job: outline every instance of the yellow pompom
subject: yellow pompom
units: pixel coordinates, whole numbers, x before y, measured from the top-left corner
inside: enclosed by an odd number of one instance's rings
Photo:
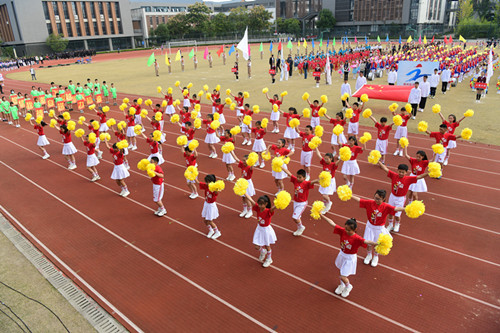
[[[184,89],[182,93],[184,95],[182,96],[187,96],[189,93],[190,92],[186,89]]]
[[[226,90],[226,95],[229,95],[227,96],[231,95],[231,90],[229,89]]]
[[[164,108],[166,107],[168,103],[167,102],[166,100],[163,100],[161,104],[161,107]]]
[[[161,131],[157,130],[156,129],[153,133],[153,140],[158,141],[158,142],[161,141],[162,137],[162,135]]]
[[[260,107],[257,105],[253,105],[252,109],[255,114],[256,112],[256,114],[260,112]]]
[[[28,113],[25,118],[26,121],[28,121],[32,118],[32,114]]]
[[[221,192],[225,187],[225,183],[221,180],[217,180],[219,181],[209,183],[208,185],[211,192]]]
[[[179,87],[180,85],[180,81],[176,81],[175,84],[176,87]]]
[[[155,170],[154,172],[154,168],[149,167],[146,171],[148,176],[151,178],[155,177],[156,175]],[[154,166],[154,164],[149,164],[152,165]]]
[[[221,87],[219,84],[217,84],[215,89],[218,93],[220,91]]]
[[[470,128],[466,128],[461,131],[461,137],[466,140],[469,140],[471,138],[472,134],[472,130]]]
[[[291,200],[291,195],[287,192],[283,190],[284,191],[280,191],[276,196],[274,200],[274,204],[277,209],[283,210],[287,208]]]
[[[63,112],[63,118],[67,121],[71,119],[70,113],[68,112]]]
[[[225,103],[229,105],[233,102],[232,101],[229,97],[225,99]]]
[[[393,117],[393,123],[397,126],[401,126],[403,124],[403,120],[401,116],[400,115],[396,115],[394,116]]]
[[[244,124],[248,126],[250,125],[252,121],[252,117],[248,115],[246,115],[245,117],[244,115],[243,122]]]
[[[318,112],[318,115],[321,117],[325,116],[327,112],[327,109],[325,107],[321,107]]]
[[[58,122],[54,119],[51,119],[50,122],[49,126],[52,128],[54,128],[57,123]]]
[[[140,135],[142,132],[142,126],[140,125],[135,125],[134,128],[134,132],[136,135]]]
[[[330,172],[326,171],[322,171],[319,175],[319,182],[321,187],[326,188],[330,186],[332,178],[332,174]]]
[[[376,150],[372,150],[369,155],[368,158],[368,162],[375,165],[376,164],[378,163],[381,157],[381,155],[380,151]]]
[[[133,107],[130,107],[129,110],[129,115],[135,115],[136,111],[137,110]]]
[[[138,98],[137,100],[137,104],[140,105],[142,105],[143,101],[143,99],[142,98]]]
[[[156,112],[154,115],[154,119],[159,122],[160,121],[162,120],[162,113],[160,112]]]
[[[160,93],[162,92],[162,87],[161,86],[157,86],[157,92]]]
[[[310,118],[311,116],[311,110],[308,108],[304,108],[302,112],[303,112],[303,116],[306,118]]]
[[[308,144],[309,148],[313,149],[313,150],[320,146],[322,142],[322,141],[318,136],[314,136]]]
[[[402,148],[404,148],[408,146],[409,145],[409,141],[406,137],[402,137],[401,139],[400,137],[399,143]]]
[[[206,95],[205,95],[207,100],[211,100],[211,93],[206,93]]]
[[[339,154],[340,158],[342,161],[346,161],[350,160],[351,156],[351,151],[349,147],[343,147],[339,149]]]
[[[153,103],[151,99],[147,99],[144,103],[146,104],[144,105],[151,106]]]
[[[360,143],[364,144],[371,140],[372,138],[371,134],[369,132],[365,132],[364,134],[359,140]]]
[[[254,166],[257,162],[259,158],[258,154],[254,152],[251,152],[248,156],[246,162],[248,166]]]
[[[176,123],[179,122],[180,118],[181,117],[177,114],[173,114],[175,115],[172,115],[170,120],[172,123]]]
[[[325,205],[324,202],[320,201],[315,201],[312,206],[311,211],[311,217],[316,220],[319,220],[321,216],[321,211],[325,209]]]
[[[400,106],[396,103],[392,103],[389,107],[389,109],[391,112],[395,112],[398,108]]]
[[[109,106],[105,106],[101,108],[103,109],[102,110],[104,113],[109,112],[110,109]]]
[[[411,104],[407,103],[405,106],[406,111],[409,113],[412,111],[412,107]]]
[[[198,112],[196,111],[192,111],[190,114],[190,118],[193,119],[197,119],[198,117]]]
[[[267,88],[263,88],[262,93],[265,94],[270,90],[266,87]]]
[[[360,98],[363,103],[364,103],[368,102],[369,98],[367,94],[362,94]]]
[[[188,139],[187,141],[187,136],[183,135],[182,135],[178,137],[177,137],[176,141],[177,145],[182,146],[183,146],[187,145]]]
[[[345,117],[348,119],[352,118],[354,115],[352,108],[347,108],[349,109],[346,109]]]
[[[233,126],[235,127],[231,128],[230,132],[233,136],[239,134],[241,131],[241,127],[239,126]]]
[[[417,218],[424,214],[425,212],[425,206],[423,202],[419,200],[414,200],[416,201],[413,201],[405,207],[405,211],[407,216],[410,218]]]
[[[350,97],[348,93],[344,93],[341,97],[341,100],[344,101],[345,101]]]
[[[439,163],[435,162],[430,162],[428,165],[429,177],[434,178],[438,178],[442,176],[441,166]]]
[[[193,85],[194,84],[190,82],[189,84],[188,82],[187,89],[191,89]]]
[[[289,164],[289,163],[291,160],[292,159],[288,156],[286,157],[281,157],[283,160],[284,164]]]
[[[324,133],[324,129],[323,126],[319,125],[314,128],[315,134],[318,137],[322,137]]]
[[[272,108],[273,108],[273,112],[278,112],[279,108],[280,107],[276,104],[274,104]]]
[[[265,129],[266,128],[267,128],[269,120],[267,119],[269,118],[263,118],[261,121],[261,127]]]
[[[118,149],[122,150],[129,147],[129,145],[127,141],[128,140],[123,140],[116,143]],[[108,139],[109,137],[108,142],[110,138],[110,137],[109,133],[107,137]]]
[[[175,105],[180,105],[180,101],[181,100],[177,99],[173,102]]]
[[[201,105],[200,104],[196,104],[194,107],[194,109],[195,111],[200,112],[201,108]]]
[[[71,131],[75,130],[76,126],[76,123],[73,121],[68,121],[67,125],[67,129]],[[37,119],[38,121],[38,118]]]
[[[147,166],[150,164],[150,163],[148,159],[143,159],[139,161],[137,165],[138,169],[142,171],[146,171]]]
[[[221,148],[222,152],[226,154],[229,153],[235,149],[233,148],[235,148],[233,143],[231,142],[226,142]]]
[[[281,97],[287,96],[288,94],[288,92],[287,91],[283,91],[281,94]]]
[[[290,120],[289,125],[292,128],[297,128],[300,124],[300,123],[299,119],[295,118],[294,118]]]
[[[372,116],[372,110],[368,108],[366,109],[362,112],[362,117],[365,118],[370,118],[368,117]]]
[[[390,251],[393,246],[393,239],[391,235],[380,233],[378,239],[377,244],[375,247],[375,252],[379,254],[380,255],[388,255]]]
[[[172,94],[173,92],[173,88],[169,87],[167,90],[168,95],[169,94]]]
[[[128,104],[129,102],[129,98],[124,98],[123,101],[123,103]]]
[[[344,129],[344,127],[338,124],[333,128],[333,133],[338,136],[342,133],[343,133]]]
[[[107,120],[106,123],[108,127],[110,127],[116,124],[116,120],[113,118],[111,118]]]
[[[418,125],[418,131],[421,132],[426,132],[428,128],[428,123],[424,121],[420,121]]]
[[[230,110],[234,111],[236,108],[236,104],[235,103],[231,103],[229,107],[230,109]]]
[[[196,129],[200,129],[202,125],[202,122],[200,118],[198,118],[194,120],[194,124],[193,124]]]
[[[325,95],[321,95],[320,100],[321,98],[322,103],[327,103],[328,101],[328,97]]]
[[[276,172],[280,172],[282,171],[282,167],[284,163],[283,159],[279,157],[274,157],[272,161],[272,170]]]
[[[433,147],[432,148],[434,152],[434,153],[438,154],[442,154],[445,150],[443,145],[441,144],[435,144],[431,146]]]
[[[209,88],[208,85],[205,84],[203,87],[204,90],[207,91],[208,91]]]
[[[234,193],[239,196],[243,196],[246,192],[247,189],[249,185],[249,181],[243,178],[239,178],[236,182],[233,189]]]
[[[96,134],[94,132],[90,132],[92,133],[89,133],[88,137],[88,141],[93,144],[96,142],[97,138]]]
[[[271,159],[271,155],[269,151],[264,151],[266,152],[262,152],[262,155],[261,153],[263,159],[267,161],[269,161]]]
[[[118,129],[121,130],[125,128],[127,127],[125,126],[127,126],[125,121],[120,121],[117,125]]]
[[[250,96],[248,92],[246,91],[243,92],[243,97],[245,98],[249,98]]]
[[[220,118],[220,114],[217,112],[216,111],[213,115],[213,119],[218,121]]]
[[[337,189],[337,193],[340,200],[343,201],[347,201],[351,199],[352,197],[352,189],[347,185],[342,185],[344,186],[339,186]]]
[[[309,93],[305,92],[302,96],[302,98],[305,102],[306,101],[308,100],[310,96]]]
[[[123,111],[127,108],[127,104],[123,103],[119,106],[119,108],[122,112]]]
[[[52,109],[50,109],[49,112],[49,117],[54,117],[55,115],[55,111]]]
[[[102,133],[99,135],[99,139],[102,141],[105,141],[106,139],[106,134],[108,133]]]
[[[189,150],[193,151],[198,148],[199,144],[198,140],[195,139],[191,141],[188,146]]]
[[[94,110],[96,106],[95,104],[91,104],[88,108],[90,109],[88,110]]]
[[[203,97],[204,93],[203,90],[200,90],[198,93],[198,97],[197,95],[198,99],[202,99],[200,98]]]
[[[214,130],[215,130],[220,127],[220,122],[217,120],[213,120],[210,125],[210,127]]]
[[[441,112],[441,106],[438,104],[436,104],[432,106],[432,112],[436,114]]]
[[[469,109],[464,113],[464,117],[472,117],[474,115],[474,111],[471,109]]]
[[[85,131],[83,129],[79,129],[75,131],[75,136],[78,137],[83,137],[81,136],[85,135]]]

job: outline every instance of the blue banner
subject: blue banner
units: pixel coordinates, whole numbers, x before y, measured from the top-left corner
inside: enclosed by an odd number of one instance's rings
[[[427,61],[421,61],[423,62],[415,61],[398,61],[397,81],[397,85],[413,85],[417,81],[422,82],[424,74],[428,76],[428,79],[434,73],[434,69],[439,67],[439,62]]]

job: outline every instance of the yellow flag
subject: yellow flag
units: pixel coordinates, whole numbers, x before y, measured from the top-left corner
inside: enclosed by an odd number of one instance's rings
[[[166,54],[165,57],[165,64],[168,66],[170,66],[170,63],[168,58],[168,54]]]
[[[464,43],[468,42],[462,37],[462,35],[459,36],[459,37],[459,40]]]
[[[426,44],[427,44],[427,40],[425,35],[424,38],[424,39],[423,43]]]
[[[407,40],[407,43],[409,43],[413,40],[412,39],[411,35],[410,35]]]
[[[308,43],[307,45],[307,41],[308,40],[304,39],[303,46],[304,48],[308,48],[307,47]]]
[[[178,50],[175,57],[175,61],[180,61],[181,59],[181,55],[180,50]]]

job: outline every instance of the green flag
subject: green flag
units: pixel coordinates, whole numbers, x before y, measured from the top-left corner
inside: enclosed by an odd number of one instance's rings
[[[381,37],[377,36],[377,41],[380,42],[381,42],[380,38]]]
[[[321,38],[320,40],[319,47],[322,47],[323,45],[323,39]]]
[[[263,43],[261,42],[259,50],[261,52],[263,52]]]
[[[189,56],[189,59],[192,59],[194,56],[194,47],[190,52],[188,56]]]
[[[148,67],[152,65],[154,62],[155,60],[154,51],[148,59],[147,64]]]
[[[292,43],[289,39],[287,46],[287,48],[292,49],[293,47]]]
[[[336,45],[336,41],[334,36],[333,43],[334,48]]]

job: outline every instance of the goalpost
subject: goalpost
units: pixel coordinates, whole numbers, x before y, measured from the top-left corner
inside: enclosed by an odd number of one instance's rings
[[[170,42],[167,43],[169,54],[171,54],[171,48],[175,48],[181,46],[194,46],[195,48],[196,53],[197,51],[197,41],[195,40],[188,40],[188,41]]]

